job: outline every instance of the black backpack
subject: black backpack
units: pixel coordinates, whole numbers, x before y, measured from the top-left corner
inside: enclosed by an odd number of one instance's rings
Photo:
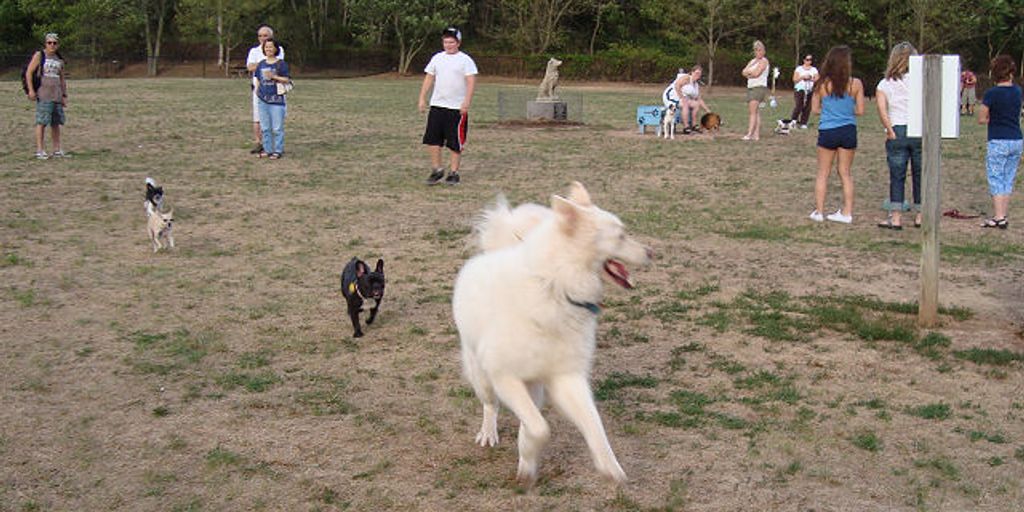
[[[37,50],[41,57],[38,67],[32,77],[33,87],[34,91],[38,92],[41,82],[44,66],[46,59],[46,52],[42,50]],[[25,63],[21,70],[21,80],[24,92],[27,96],[29,92],[28,84],[25,78],[29,66],[36,52],[34,52]],[[59,59],[64,60],[58,51],[56,55]]]

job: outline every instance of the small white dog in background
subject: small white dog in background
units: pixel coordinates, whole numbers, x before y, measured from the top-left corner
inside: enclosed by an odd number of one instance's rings
[[[147,230],[155,253],[165,246],[160,240],[165,238],[170,249],[174,247],[174,240],[172,231],[173,223],[173,209],[166,213],[162,212],[164,198],[163,187],[158,185],[154,179],[146,177],[146,196],[144,204],[147,220]]]
[[[671,103],[662,111],[661,128],[661,135],[665,138],[674,140],[676,120],[678,107],[675,103]]]
[[[475,441],[482,446],[494,446],[498,441],[497,417],[500,400],[520,419],[518,438],[519,458],[517,477],[529,486],[536,480],[541,452],[551,433],[541,411],[546,396],[583,434],[598,472],[617,482],[624,482],[626,477],[609,444],[589,386],[590,371],[604,280],[628,289],[633,287],[626,264],[647,264],[651,257],[650,249],[628,237],[620,220],[614,215],[595,206],[583,185],[574,182],[567,198],[552,196],[550,209],[536,204],[523,204],[511,211],[502,197],[496,206],[486,211],[476,225],[477,240],[483,252],[468,260],[459,273],[453,292],[453,315],[460,335],[464,373],[483,405],[482,425]]]

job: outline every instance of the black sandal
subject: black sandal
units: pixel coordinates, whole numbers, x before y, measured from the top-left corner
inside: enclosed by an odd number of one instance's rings
[[[903,229],[902,225],[897,225],[893,224],[891,219],[887,219],[885,222],[880,222],[876,225],[880,228],[894,230],[901,230]]]
[[[1001,219],[990,218],[985,220],[983,224],[980,225],[980,227],[985,228],[991,228],[1008,229],[1008,222],[1005,217]]]

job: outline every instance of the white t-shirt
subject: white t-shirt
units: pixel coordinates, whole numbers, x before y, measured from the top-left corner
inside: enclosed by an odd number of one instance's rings
[[[247,58],[246,65],[254,65],[260,62],[265,59],[265,55],[264,55],[260,45],[256,45],[250,49]],[[278,59],[284,59],[284,49],[279,47],[278,55]]]
[[[699,89],[699,85],[695,82],[691,81],[680,88],[684,96],[690,99],[696,99],[700,96]]]
[[[465,77],[478,74],[478,70],[474,61],[470,56],[460,51],[454,54],[449,54],[443,51],[434,55],[425,68],[425,72],[435,77],[430,105],[445,108],[456,110],[460,109],[465,99],[467,83]]]
[[[909,88],[904,75],[903,79],[896,80],[890,79],[882,79],[877,86],[876,90],[883,92],[887,98],[888,116],[893,126],[903,125],[907,125],[909,121],[909,101],[910,95]]]
[[[817,77],[819,73],[816,67],[812,66],[809,68],[805,68],[801,65],[796,67],[794,73],[800,76],[809,76],[809,79],[803,79],[794,84],[794,90],[799,91],[812,91],[814,86],[814,82],[811,78]]]

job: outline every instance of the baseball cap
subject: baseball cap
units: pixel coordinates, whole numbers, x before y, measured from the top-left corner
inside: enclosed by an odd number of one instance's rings
[[[442,32],[442,37],[450,36],[456,38],[460,43],[462,39],[462,35],[460,30],[455,27],[446,27]]]

